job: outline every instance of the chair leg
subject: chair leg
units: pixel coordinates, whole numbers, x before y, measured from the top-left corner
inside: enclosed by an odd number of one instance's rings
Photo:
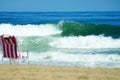
[[[29,66],[29,56],[28,52],[27,52],[28,64]]]
[[[29,66],[29,55],[27,58],[27,63]]]
[[[18,64],[20,64],[20,57],[18,60]]]
[[[1,64],[3,64],[3,55],[2,57]]]
[[[8,59],[10,60],[10,64],[12,64],[12,58]]]
[[[23,50],[21,51],[26,53],[25,57],[23,54],[23,53],[18,52],[21,54],[20,60],[20,63],[27,63],[29,66],[29,54],[28,50]]]
[[[29,64],[29,56],[28,58],[28,66]]]

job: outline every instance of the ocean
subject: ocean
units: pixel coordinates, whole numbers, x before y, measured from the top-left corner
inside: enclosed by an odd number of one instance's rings
[[[30,64],[39,65],[47,65],[66,66],[70,66],[91,67],[97,67],[116,68],[116,67],[120,68],[120,12],[0,12],[0,35],[4,34],[7,35],[14,35],[17,37],[18,45],[19,49],[25,49],[29,50]],[[0,51],[0,60],[2,56],[2,51]]]

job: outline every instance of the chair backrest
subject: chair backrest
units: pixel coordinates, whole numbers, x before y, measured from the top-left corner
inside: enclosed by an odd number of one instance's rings
[[[17,49],[17,44],[15,36],[9,36],[5,37],[3,34],[1,37],[0,35],[1,45],[2,43],[3,56],[5,58],[10,58],[17,59],[18,58]]]

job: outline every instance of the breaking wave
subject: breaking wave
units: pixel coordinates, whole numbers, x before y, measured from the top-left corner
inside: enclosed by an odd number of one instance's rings
[[[19,25],[5,24],[0,24],[0,34],[14,35],[17,36],[43,36],[54,35],[62,33],[61,32],[58,28],[57,30],[57,25],[55,24],[45,24],[35,25],[31,24],[23,25]]]
[[[105,36],[110,36],[114,38],[119,38],[120,36],[120,26],[107,25],[101,24],[97,24],[83,23],[79,23],[71,21],[67,21],[69,22],[63,22],[62,26],[61,24],[60,27],[62,31],[62,35],[65,36],[77,36],[82,35],[80,36],[94,35],[101,35],[101,34]]]
[[[58,48],[74,48],[72,49],[76,48],[78,49],[81,48],[120,48],[120,39],[115,39],[111,37],[105,37],[101,35],[97,36],[93,35],[89,36],[74,36],[64,37],[54,38],[54,40],[50,43],[49,44],[50,46]]]

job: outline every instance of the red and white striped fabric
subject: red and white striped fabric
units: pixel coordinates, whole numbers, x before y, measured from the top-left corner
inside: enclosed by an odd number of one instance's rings
[[[17,53],[17,47],[16,38],[14,36],[4,37],[4,35],[2,35],[1,37],[0,35],[1,40],[0,38],[1,42],[3,51],[3,57],[6,58],[10,58],[17,59],[19,57]]]

